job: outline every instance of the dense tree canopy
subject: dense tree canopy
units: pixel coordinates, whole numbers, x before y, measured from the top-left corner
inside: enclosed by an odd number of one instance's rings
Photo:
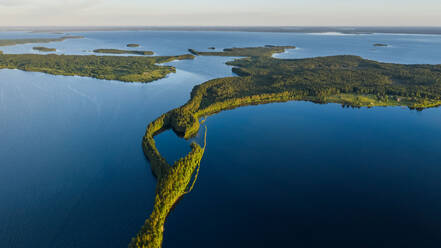
[[[90,55],[86,56],[74,55],[59,55],[51,54],[47,55],[29,54],[4,54],[0,56],[0,69],[5,68],[41,72],[57,75],[66,75],[70,76],[74,75],[91,77],[101,79],[125,81],[126,82],[150,82],[164,77],[170,73],[176,72],[173,66],[157,65],[158,64],[165,63],[174,60],[189,59],[193,59],[194,55],[168,56],[147,57],[135,56],[100,56]]]

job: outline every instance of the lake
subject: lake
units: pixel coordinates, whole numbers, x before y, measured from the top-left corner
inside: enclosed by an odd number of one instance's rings
[[[179,203],[169,217],[165,227],[164,247],[439,247],[441,240],[441,117],[440,108],[418,112],[398,107],[363,109],[343,108],[336,104],[321,105],[304,102],[290,102],[246,107],[220,113],[207,118],[207,147],[195,189]],[[224,64],[232,58],[212,57],[198,57],[191,61],[178,61],[169,63],[177,68],[177,73],[149,84],[125,83],[87,78],[58,76],[14,70],[0,70],[0,247],[126,247],[152,210],[156,183],[141,149],[141,140],[148,123],[163,113],[186,102],[193,87],[213,78],[232,76],[231,67]],[[127,43],[139,43],[141,49],[154,51],[158,55],[186,54],[188,47],[204,51],[213,46],[218,48],[272,45],[295,45],[299,48],[275,56],[281,58],[298,58],[345,54],[351,54],[385,62],[441,64],[441,35],[402,35],[380,34],[364,35],[222,32],[122,31],[73,33],[87,38],[44,44],[29,44],[0,48],[4,53],[38,53],[31,48],[38,45],[57,48],[57,53],[85,55],[98,48],[124,48]],[[178,138],[170,131],[156,137],[159,149],[170,163],[187,152],[189,142]],[[52,34],[16,32],[0,32],[0,39],[13,38],[56,37]],[[374,47],[373,43],[388,43],[390,47]]]

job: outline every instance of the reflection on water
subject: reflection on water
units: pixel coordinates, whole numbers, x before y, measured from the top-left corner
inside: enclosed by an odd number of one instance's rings
[[[165,226],[164,247],[233,247],[232,239],[240,247],[293,246],[323,247],[351,237],[355,240],[376,236],[378,240],[370,239],[368,245],[396,247],[406,240],[411,245],[425,239],[428,247],[438,242],[440,226],[439,177],[440,118],[439,109],[429,110],[419,113],[398,108],[342,109],[338,106],[296,102],[240,108],[210,117],[207,122],[209,145],[206,149],[196,186],[170,215]],[[0,70],[0,247],[125,247],[152,210],[156,181],[151,174],[140,145],[147,124],[163,113],[187,102],[193,86],[213,78],[233,75],[230,68],[224,64],[229,58],[199,57],[193,61],[180,61],[168,63],[177,67],[177,73],[151,84],[129,84],[85,78],[56,76],[12,70]],[[328,36],[297,34],[227,32],[144,32],[99,32],[73,33],[87,38],[41,45],[57,48],[60,54],[88,54],[96,48],[125,48],[126,43],[140,43],[142,49],[155,51],[159,55],[186,54],[188,47],[203,51],[212,45],[217,48],[272,45],[295,45],[300,48],[278,56],[285,58],[293,58],[343,54],[353,54],[380,61],[403,63],[441,63],[441,36],[407,35],[374,35]],[[188,145],[175,147],[171,136],[157,136],[158,147],[170,163],[188,152]],[[16,32],[8,33],[0,32],[0,38],[52,37],[56,35]],[[36,53],[31,49],[39,43],[0,48],[5,53]],[[359,242],[338,243],[342,247],[360,247]],[[374,48],[373,43],[391,44],[386,48]]]

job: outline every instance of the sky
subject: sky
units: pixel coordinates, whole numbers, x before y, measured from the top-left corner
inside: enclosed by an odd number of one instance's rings
[[[163,26],[441,26],[441,0],[0,0],[0,26]]]

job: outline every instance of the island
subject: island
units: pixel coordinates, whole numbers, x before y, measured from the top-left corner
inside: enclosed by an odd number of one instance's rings
[[[126,45],[128,47],[139,47],[140,45],[135,43],[131,43]]]
[[[420,110],[441,105],[441,65],[404,65],[378,62],[355,56],[336,56],[301,59],[274,59],[272,55],[294,47],[292,46],[266,46],[253,48],[236,48],[226,49],[222,52],[200,52],[190,49],[193,54],[204,56],[221,56],[244,57],[228,63],[239,76],[214,79],[194,87],[189,101],[182,106],[165,113],[149,124],[142,142],[145,155],[149,161],[153,173],[157,179],[156,197],[152,212],[139,232],[132,240],[128,247],[161,248],[165,221],[170,212],[181,198],[192,190],[198,177],[200,165],[207,144],[206,132],[203,146],[194,142],[191,143],[191,151],[184,157],[170,165],[157,149],[154,136],[171,129],[180,137],[188,139],[197,135],[204,118],[222,111],[244,106],[296,100],[316,102],[321,104],[338,103],[343,106],[362,107],[389,106],[406,106],[412,109]]]
[[[116,54],[126,54],[143,55],[152,55],[155,53],[151,51],[145,51],[129,50],[111,49],[96,49],[92,51],[95,53],[99,53]]]
[[[145,83],[166,77],[169,74],[177,71],[173,66],[157,65],[176,60],[194,59],[194,56],[189,54],[176,56],[155,56],[151,57],[135,56],[106,56],[84,55],[62,55],[50,54],[46,55],[36,54],[0,54],[0,69],[18,69],[26,71],[42,72],[55,75],[76,76],[82,76],[110,80],[117,80],[125,82],[141,82]]]
[[[0,46],[9,46],[23,44],[37,43],[41,43],[60,42],[69,39],[78,39],[85,38],[82,36],[62,36],[64,37],[56,38],[44,38],[24,39],[1,39],[0,42]]]
[[[189,49],[188,51],[193,54],[199,56],[218,56],[241,57],[264,57],[271,56],[276,53],[281,53],[288,49],[295,49],[295,46],[267,46],[263,47],[258,47],[236,48],[227,48],[220,52],[200,52],[193,49]]]
[[[387,47],[388,45],[389,44],[376,43],[372,46],[379,47]]]
[[[216,50],[216,48],[214,47],[210,47],[207,49],[212,50]]]
[[[35,47],[33,47],[33,50],[35,50],[43,52],[53,52],[57,50],[54,48],[50,48],[39,46]]]

